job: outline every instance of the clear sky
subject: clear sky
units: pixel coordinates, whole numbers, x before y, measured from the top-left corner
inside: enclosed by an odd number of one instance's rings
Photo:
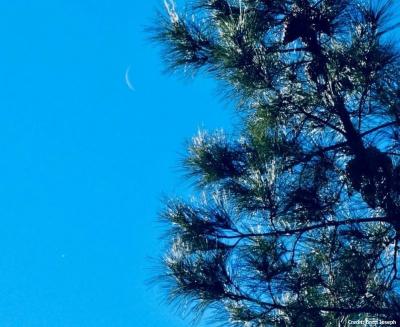
[[[159,238],[163,231],[157,220],[161,195],[185,193],[186,186],[177,168],[184,142],[201,127],[212,129],[231,125],[231,111],[219,100],[214,84],[200,79],[189,84],[176,77],[162,75],[163,66],[157,49],[147,41],[142,29],[150,23],[159,0],[0,0],[0,327],[117,326],[139,326],[182,327],[190,324],[177,316],[172,309],[163,303],[160,290],[149,288],[144,282],[153,274],[151,257],[158,257],[162,251]],[[129,90],[124,77],[129,66],[129,78],[136,91]]]

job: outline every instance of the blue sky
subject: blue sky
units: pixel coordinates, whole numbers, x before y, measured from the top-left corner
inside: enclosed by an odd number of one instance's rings
[[[220,100],[215,87],[210,81],[199,79],[189,83],[176,77],[161,75],[163,68],[159,51],[147,41],[142,29],[151,22],[159,1],[57,0],[1,0],[0,5],[0,303],[0,326],[52,327],[65,326],[172,326],[189,326],[171,308],[164,304],[159,290],[146,286],[145,281],[153,274],[151,258],[163,253],[159,238],[163,231],[156,218],[161,206],[159,200],[163,194],[184,194],[187,186],[177,168],[184,142],[201,127],[212,129],[231,125],[232,113]],[[134,92],[125,83],[124,76],[129,66]]]

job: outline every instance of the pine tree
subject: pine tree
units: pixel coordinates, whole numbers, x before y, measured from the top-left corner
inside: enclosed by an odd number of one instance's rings
[[[194,312],[210,310],[218,321],[231,326],[338,326],[355,319],[378,318],[388,320],[400,318],[399,270],[400,208],[400,84],[399,52],[389,33],[397,27],[391,2],[371,2],[351,0],[199,0],[188,4],[185,14],[178,12],[173,2],[165,2],[166,10],[153,30],[153,38],[164,45],[166,62],[170,70],[182,70],[191,76],[198,72],[209,74],[222,83],[227,95],[234,100],[243,122],[241,130],[229,136],[221,132],[200,132],[190,143],[184,163],[188,178],[195,181],[197,200],[169,199],[162,216],[170,226],[170,247],[163,261],[169,296]]]

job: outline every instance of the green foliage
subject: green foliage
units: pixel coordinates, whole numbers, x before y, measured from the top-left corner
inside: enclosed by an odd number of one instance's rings
[[[228,143],[225,136],[220,132],[213,135],[209,135],[205,133],[201,132],[194,138],[189,150],[189,154],[184,163],[190,174],[194,177],[199,179],[200,184],[206,184],[216,182],[228,178],[238,177],[244,173],[243,169],[245,165],[246,157],[246,149],[244,145],[239,143],[233,144]]]
[[[161,15],[157,27],[152,29],[154,39],[164,45],[166,62],[169,69],[191,74],[201,71],[219,80],[242,114],[243,124],[234,134],[200,132],[189,145],[184,165],[188,178],[195,181],[197,200],[187,201],[169,200],[162,215],[169,227],[170,250],[163,259],[170,297],[191,310],[200,312],[217,307],[216,319],[234,326],[337,326],[350,320],[369,318],[399,319],[400,312],[398,242],[400,238],[400,86],[399,52],[387,34],[397,26],[391,19],[391,1],[372,2],[349,0],[201,0],[191,2],[186,13],[178,13],[172,2],[166,2],[167,15]]]

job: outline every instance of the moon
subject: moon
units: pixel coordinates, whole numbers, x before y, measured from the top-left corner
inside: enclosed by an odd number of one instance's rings
[[[131,66],[129,66],[126,71],[125,74],[125,82],[128,87],[131,91],[136,91],[135,88],[132,83],[130,79],[130,74]]]

